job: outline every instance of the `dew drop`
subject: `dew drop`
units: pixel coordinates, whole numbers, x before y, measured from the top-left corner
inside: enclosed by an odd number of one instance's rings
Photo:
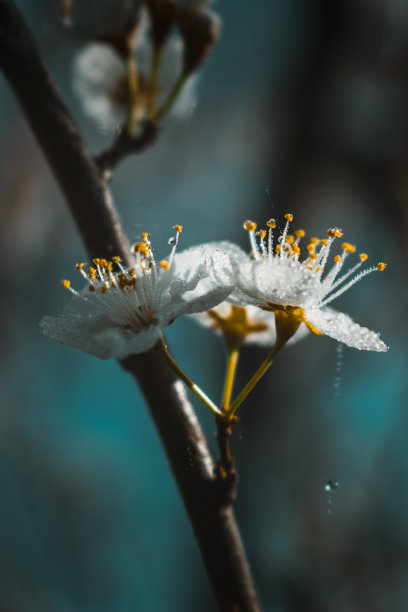
[[[327,506],[327,514],[331,516],[334,514],[335,490],[336,491],[339,489],[340,485],[337,480],[330,479],[325,483],[324,488],[324,492],[328,493]]]
[[[324,490],[327,492],[332,492],[338,489],[340,485],[338,481],[334,480],[328,480],[324,486]]]
[[[169,237],[168,244],[172,246],[173,245],[176,243],[176,239],[173,237],[171,237],[170,239]]]

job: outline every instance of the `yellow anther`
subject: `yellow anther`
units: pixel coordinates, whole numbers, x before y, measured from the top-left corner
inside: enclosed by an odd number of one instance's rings
[[[269,219],[266,223],[267,226],[272,229],[276,228],[276,223],[274,219]]]
[[[321,246],[322,244],[323,246],[328,244],[328,240],[326,239],[322,239],[320,242]]]
[[[76,264],[76,269],[80,270],[84,268],[86,264],[83,262],[79,263]]]
[[[257,227],[257,225],[255,222],[248,220],[246,221],[245,221],[243,225],[244,229],[248,231],[249,232],[256,231]]]
[[[61,283],[63,288],[66,289],[68,289],[69,288],[71,284],[69,280],[63,280]]]
[[[294,233],[297,238],[301,238],[305,236],[305,231],[302,229],[296,229]]]
[[[345,251],[349,252],[350,253],[354,253],[356,249],[356,247],[355,246],[350,244],[351,243],[344,242],[341,246],[341,248]]]
[[[264,239],[266,236],[266,231],[264,230],[260,230],[258,233],[259,237],[262,239]]]
[[[183,226],[181,225],[176,225],[172,227],[174,228],[172,229],[174,229],[179,233],[181,233],[183,229]]]
[[[313,253],[315,249],[315,248],[314,244],[308,244],[306,248],[309,253]]]
[[[288,244],[292,244],[294,241],[294,236],[292,235],[287,235],[286,240],[286,241]]]
[[[130,268],[128,271],[128,274],[133,278],[135,277],[136,273],[134,268]]]
[[[118,256],[114,256],[112,259],[114,263],[119,263],[121,260],[122,259]]]
[[[93,267],[89,267],[88,274],[89,279],[92,280],[94,279],[96,275],[96,271]]]
[[[149,234],[147,232],[143,232],[141,237],[142,241],[146,241],[148,237]]]
[[[279,253],[281,250],[281,245],[277,245],[275,248],[276,253]]]
[[[143,242],[138,242],[133,245],[133,252],[138,253],[136,252],[146,255],[149,249],[147,244]]]
[[[328,229],[327,232],[327,236],[332,238],[335,237],[336,233],[334,233],[338,230],[334,229]]]
[[[163,269],[168,270],[170,266],[168,261],[164,260],[162,260],[161,262],[160,260],[160,265]]]
[[[105,268],[109,267],[108,266],[108,261],[105,259],[101,259],[100,261],[100,265]]]
[[[293,244],[291,248],[292,250],[295,254],[299,254],[300,252],[300,248],[297,244]]]
[[[336,255],[334,258],[335,263],[340,263],[341,261],[341,257],[340,255]]]
[[[377,264],[377,269],[380,271],[384,271],[387,266],[387,264],[385,263],[381,262]]]
[[[292,222],[293,220],[293,215],[289,213],[288,213],[284,215],[284,217],[287,221]]]
[[[362,253],[361,255],[360,253],[360,257],[359,255],[361,261],[363,262],[367,260],[368,259],[368,255],[364,253]]]
[[[96,266],[99,266],[101,262],[100,258],[95,258],[94,257],[93,262]]]
[[[314,261],[317,257],[316,253],[313,252],[309,254],[309,259],[313,261],[313,259]]]
[[[343,232],[341,230],[337,229],[334,230],[334,235],[337,237],[341,238],[343,236]]]
[[[319,239],[315,237],[311,237],[310,240],[310,244],[317,245],[319,243]]]

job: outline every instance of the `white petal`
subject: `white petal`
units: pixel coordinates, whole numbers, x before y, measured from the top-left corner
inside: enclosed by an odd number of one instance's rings
[[[243,292],[247,292],[254,299],[259,298],[259,304],[270,302],[285,305],[301,306],[313,299],[320,284],[317,275],[295,260],[275,260],[271,262],[264,260],[258,260],[240,267],[238,279],[238,286]]]
[[[106,347],[106,349],[109,353],[109,357],[117,360],[122,359],[134,354],[138,354],[146,352],[152,348],[162,335],[162,330],[160,326],[156,325],[152,325],[142,329],[137,333],[131,330],[118,328],[108,328],[99,334],[94,338],[95,343],[102,347]]]
[[[172,303],[171,307],[167,309],[164,315],[168,321],[172,321],[177,317],[183,315],[206,311],[216,306],[225,300],[228,296],[230,292],[230,288],[220,287],[214,287],[210,289],[206,283],[204,292],[200,294],[194,292],[186,293],[183,299],[176,302]]]
[[[324,334],[329,336],[351,347],[361,350],[369,350],[381,352],[389,350],[388,348],[380,338],[379,334],[355,323],[350,317],[343,313],[327,308],[320,309],[316,307],[307,309],[306,308],[305,315],[308,321]]]
[[[104,315],[71,315],[63,314],[58,317],[44,317],[40,323],[42,329],[46,336],[65,345],[76,348],[101,359],[120,359],[130,355],[147,351],[155,344],[160,337],[162,332],[160,326],[154,325],[144,328],[137,333],[131,330],[112,325],[111,321]]]

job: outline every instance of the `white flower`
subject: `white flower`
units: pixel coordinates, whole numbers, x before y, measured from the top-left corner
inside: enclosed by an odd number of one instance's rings
[[[152,348],[162,336],[164,328],[178,316],[209,309],[221,302],[228,296],[232,288],[224,283],[228,273],[222,271],[230,265],[229,259],[222,252],[205,245],[190,248],[183,252],[175,253],[181,226],[175,225],[176,235],[169,242],[173,245],[169,257],[157,264],[153,255],[147,233],[142,235],[142,241],[133,245],[134,262],[132,266],[125,268],[117,256],[110,262],[104,259],[94,259],[94,266],[87,269],[83,263],[77,264],[78,269],[87,282],[87,286],[80,293],[73,289],[69,281],[63,281],[63,286],[75,295],[59,317],[44,317],[40,324],[45,334],[53,340],[78,348],[101,359],[122,359],[132,354],[145,352]],[[211,273],[216,268],[216,277]]]
[[[74,88],[86,114],[107,130],[114,130],[125,121],[129,98],[129,90],[124,61],[109,44],[90,43],[75,58],[73,68],[73,82]],[[180,38],[171,37],[167,41],[162,54],[159,79],[157,102],[159,106],[164,102],[181,73],[183,65],[183,44]],[[151,57],[152,49],[146,25],[142,25],[137,34],[134,58],[138,77],[138,109],[142,117],[144,112],[150,87],[149,75],[151,67]],[[181,118],[192,112],[196,103],[195,86],[197,80],[194,75],[185,82],[181,93],[172,107],[170,112],[173,116]]]
[[[386,351],[388,348],[376,333],[355,323],[350,317],[326,306],[362,278],[373,271],[385,269],[386,265],[382,263],[364,270],[352,276],[368,258],[364,253],[359,256],[359,262],[343,274],[340,274],[345,261],[350,254],[355,252],[355,247],[345,241],[342,245],[342,254],[334,256],[334,266],[324,275],[332,243],[338,237],[342,236],[342,231],[336,228],[328,230],[327,237],[322,240],[312,237],[306,248],[308,256],[301,262],[299,241],[306,233],[302,230],[296,230],[293,235],[289,234],[289,225],[293,218],[292,214],[286,214],[286,227],[274,248],[273,231],[277,223],[272,219],[267,222],[268,230],[257,231],[257,225],[251,221],[244,222],[244,227],[249,233],[252,250],[251,257],[233,244],[228,250],[235,263],[236,288],[227,300],[240,305],[251,304],[272,312],[280,311],[303,323],[314,333],[327,335],[354,348],[365,350]]]
[[[244,344],[251,345],[256,345],[264,347],[269,347],[274,345],[276,340],[275,321],[275,316],[273,312],[270,312],[253,305],[239,306],[226,301],[205,312],[193,314],[189,317],[205,327],[212,329],[218,335],[223,335],[227,345],[239,348]],[[307,329],[305,325],[301,325],[296,333],[290,340],[288,344],[294,343],[307,335]]]

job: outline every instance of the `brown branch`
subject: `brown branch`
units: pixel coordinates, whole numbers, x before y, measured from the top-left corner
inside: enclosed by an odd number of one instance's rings
[[[141,129],[140,133],[136,135],[131,135],[124,127],[117,137],[112,146],[95,157],[94,160],[98,167],[104,172],[111,170],[127,155],[136,153],[140,153],[155,143],[158,133],[158,127],[152,122],[146,120],[137,125]]]
[[[191,521],[214,592],[220,610],[224,612],[259,612],[260,609],[231,506],[221,500],[218,482],[214,477],[214,466],[198,422],[181,385],[152,352],[140,357],[136,356],[123,361],[122,366],[134,376],[140,385],[161,438]],[[78,131],[41,60],[31,33],[11,0],[0,0],[0,65],[19,99],[29,124],[65,196],[90,255],[108,257],[117,253],[127,260],[128,244],[101,171],[85,149]]]

